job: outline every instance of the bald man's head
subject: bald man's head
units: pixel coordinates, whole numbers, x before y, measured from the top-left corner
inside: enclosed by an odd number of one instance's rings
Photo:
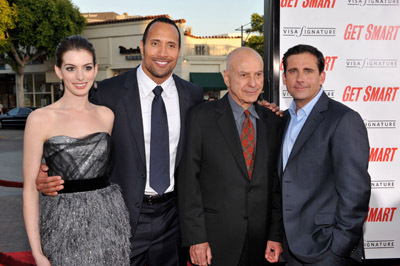
[[[224,72],[224,80],[227,87],[233,100],[245,109],[248,109],[253,103],[257,101],[259,95],[263,87],[264,76],[263,71],[263,61],[260,55],[253,49],[246,47],[241,47],[234,50],[227,56],[226,63],[227,68]]]
[[[255,57],[254,59],[258,58],[261,63],[263,64],[263,60],[259,53],[253,49],[248,47],[240,47],[233,50],[233,51],[229,53],[226,59],[226,67],[228,71],[231,67],[233,62],[236,60],[242,60],[240,59],[244,56],[250,55]]]

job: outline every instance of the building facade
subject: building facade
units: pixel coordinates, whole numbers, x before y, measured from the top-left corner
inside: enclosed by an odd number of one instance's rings
[[[170,17],[166,15],[139,17],[139,16],[119,15],[115,13],[107,13],[100,16],[96,13],[84,14],[88,21],[87,27],[82,34],[92,42],[96,51],[98,70],[97,81],[112,77],[120,74],[139,65],[142,58],[139,47],[145,28],[150,21],[158,17]],[[186,19],[180,19],[175,21],[181,33],[182,46],[180,55],[174,73],[183,78],[198,84],[205,90],[205,98],[220,98],[226,91],[226,87],[223,82],[222,73],[226,66],[225,60],[228,53],[242,44],[239,36],[213,36],[201,37],[192,35],[190,28],[185,29]],[[54,71],[54,60],[39,60],[33,64],[27,66],[25,70],[24,86],[26,106],[45,106],[52,103],[60,97],[59,80]],[[15,75],[9,66],[4,64],[0,58],[0,101],[6,110],[17,106],[15,91]]]

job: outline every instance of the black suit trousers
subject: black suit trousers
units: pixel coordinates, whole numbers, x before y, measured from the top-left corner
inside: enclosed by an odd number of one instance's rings
[[[180,231],[178,219],[177,208],[175,199],[170,199],[165,202],[155,203],[143,203],[139,218],[138,224],[136,229],[135,236],[131,241],[132,245],[131,262],[131,266],[161,266],[175,266],[179,265],[180,249]]]

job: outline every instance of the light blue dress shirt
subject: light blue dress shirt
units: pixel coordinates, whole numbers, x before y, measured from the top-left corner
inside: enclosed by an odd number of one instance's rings
[[[283,170],[285,170],[286,165],[291,152],[294,145],[298,136],[308,117],[317,102],[322,94],[323,90],[320,89],[319,93],[308,103],[302,108],[298,110],[296,115],[296,105],[294,100],[288,109],[291,117],[286,133],[284,140],[283,147],[282,157],[283,163]]]

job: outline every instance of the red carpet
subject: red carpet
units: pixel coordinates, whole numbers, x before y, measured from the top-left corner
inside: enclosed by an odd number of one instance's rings
[[[0,186],[6,187],[10,187],[21,188],[23,187],[23,183],[21,182],[15,182],[11,181],[3,180],[0,179]]]
[[[4,253],[0,252],[0,266],[34,266],[36,265],[30,251],[24,251],[26,252],[22,252]],[[191,265],[188,261],[187,266],[191,266]]]
[[[24,251],[26,252],[22,252],[4,253],[0,252],[0,266],[35,266],[35,262],[32,256],[30,251]]]

